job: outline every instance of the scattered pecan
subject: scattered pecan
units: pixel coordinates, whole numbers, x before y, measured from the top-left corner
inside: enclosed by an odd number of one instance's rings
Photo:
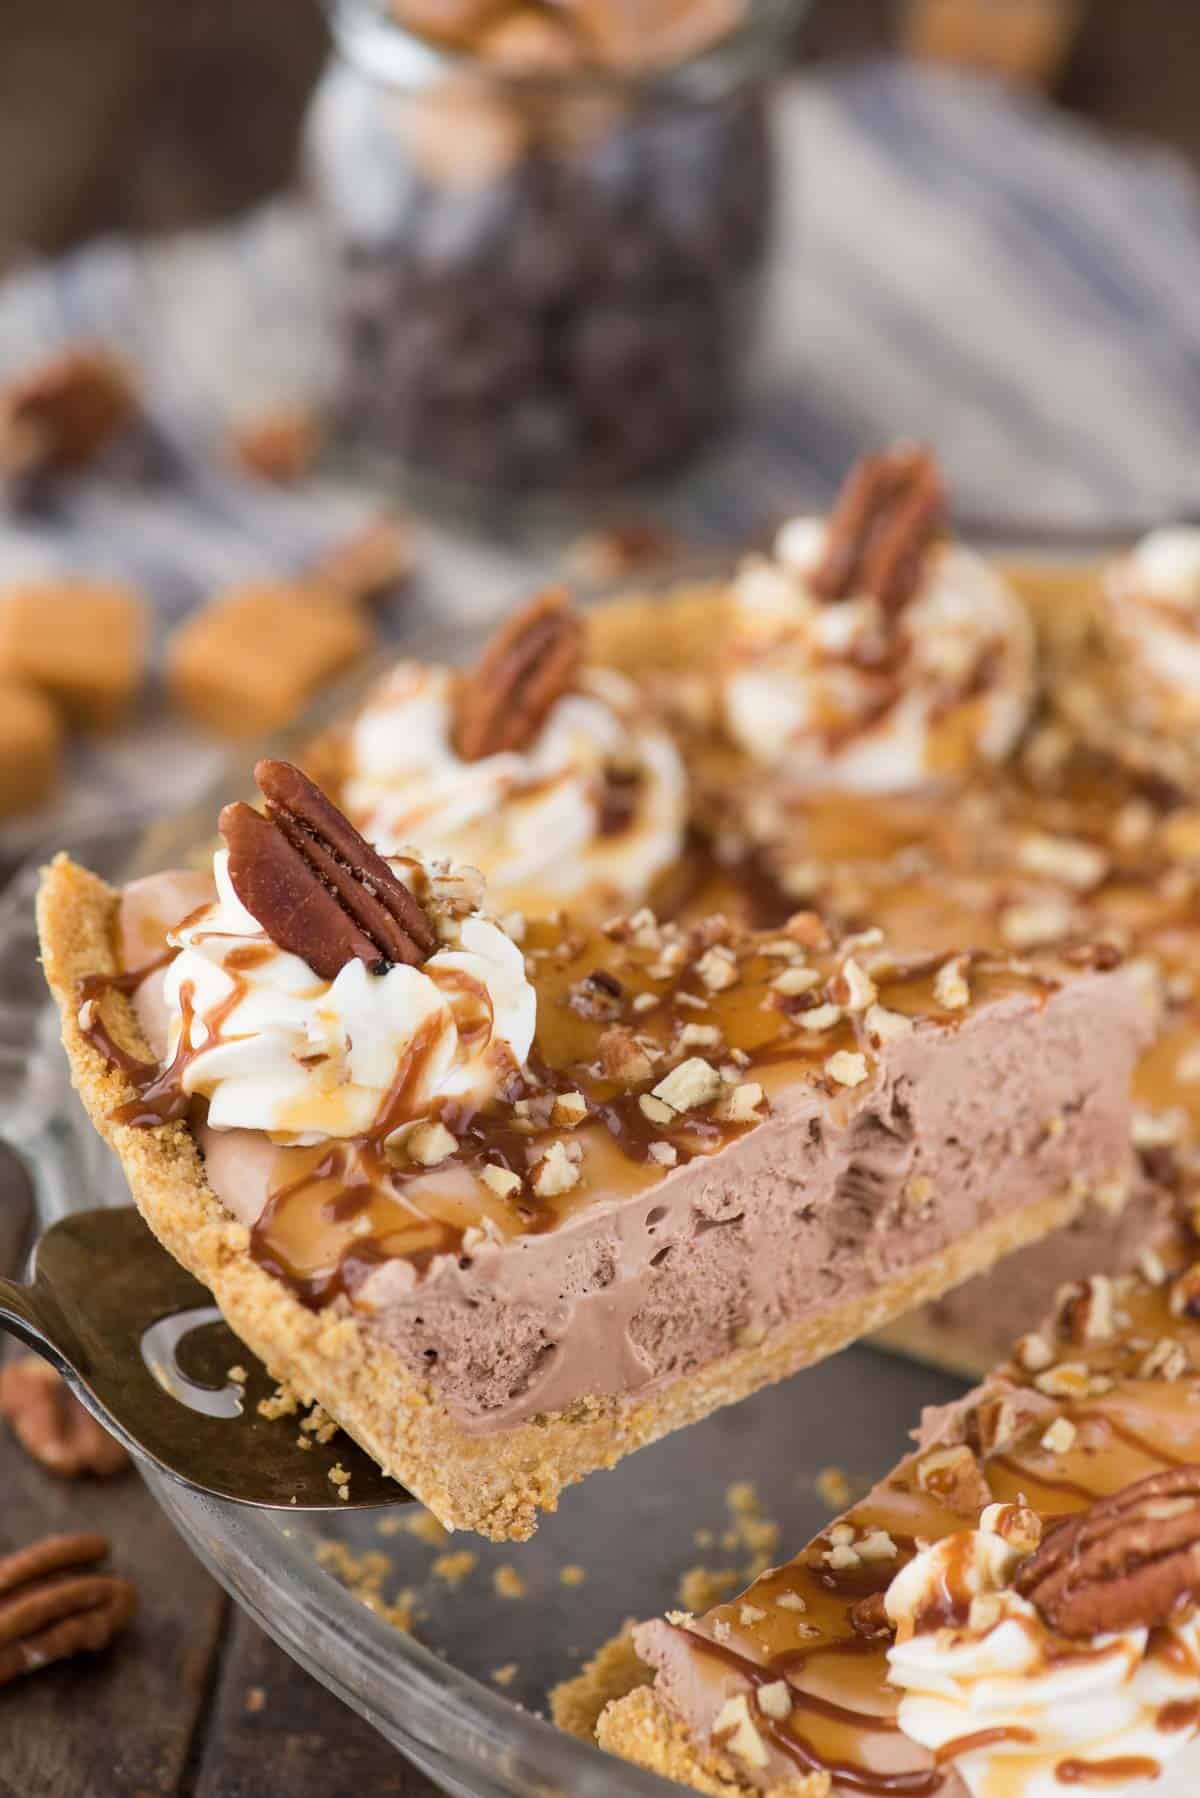
[[[632,1088],[649,1078],[653,1070],[653,1065],[645,1049],[627,1026],[616,1024],[603,1031],[597,1042],[597,1061],[603,1076],[624,1087]]]
[[[1056,1323],[1059,1336],[1067,1342],[1082,1346],[1090,1342],[1104,1342],[1111,1338],[1117,1326],[1111,1282],[1106,1276],[1098,1275],[1086,1280],[1068,1283],[1058,1294]]]
[[[570,987],[567,1002],[571,1010],[581,1017],[592,1021],[611,1022],[620,1017],[625,1001],[625,989],[617,977],[605,969],[594,969]]]
[[[132,423],[137,411],[136,389],[126,366],[102,345],[83,344],[63,349],[15,378],[0,396],[0,472],[11,476],[80,469]]]
[[[333,979],[348,961],[357,957],[376,973],[397,962],[419,966],[437,945],[436,931],[416,898],[321,790],[291,763],[264,759],[257,764],[254,775],[267,802],[267,817],[240,802],[223,809],[219,826],[229,850],[229,877],[241,902],[280,948],[300,956],[323,979]]]
[[[1030,1388],[1013,1387],[990,1393],[976,1405],[968,1416],[966,1427],[968,1444],[982,1456],[1004,1452],[1026,1436],[1043,1432],[1047,1424],[1059,1411],[1054,1401]]]
[[[918,448],[899,448],[863,457],[850,472],[836,501],[829,522],[824,555],[809,583],[820,598],[841,600],[857,592],[872,594],[886,613],[897,613],[913,598],[919,585],[927,553],[943,524],[944,494],[936,464],[928,452]]]
[[[0,1411],[25,1449],[43,1467],[69,1478],[88,1474],[110,1478],[130,1465],[126,1449],[99,1424],[71,1393],[55,1369],[37,1355],[22,1356],[0,1369]]]
[[[1047,1533],[1040,1547],[1021,1564],[1013,1581],[1017,1591],[1033,1603],[1053,1629],[1070,1638],[1090,1638],[1102,1633],[1136,1627],[1152,1628],[1164,1623],[1179,1606],[1200,1596],[1200,1467],[1182,1467],[1150,1476],[1056,1524]]]
[[[535,596],[493,634],[474,669],[458,681],[452,740],[462,758],[472,761],[500,752],[521,750],[531,742],[554,704],[575,683],[583,653],[583,622],[570,606],[565,589],[551,588]]]
[[[110,1546],[104,1537],[90,1533],[50,1536],[0,1560],[0,1685],[58,1660],[104,1648],[131,1621],[136,1609],[136,1590],[129,1580],[91,1571],[107,1554]]]
[[[991,1499],[991,1492],[979,1462],[971,1448],[965,1443],[927,1451],[917,1463],[917,1479],[920,1489],[928,1493],[947,1509],[963,1517],[976,1518]]]
[[[894,1627],[887,1615],[883,1592],[876,1592],[854,1602],[849,1609],[848,1617],[855,1634],[872,1641],[881,1641],[894,1633]]]

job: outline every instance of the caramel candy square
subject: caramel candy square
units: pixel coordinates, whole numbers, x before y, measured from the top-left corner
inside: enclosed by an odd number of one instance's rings
[[[50,700],[36,688],[10,679],[0,679],[0,817],[32,809],[50,798],[57,783],[61,759],[63,730],[59,714]]]
[[[174,703],[199,723],[230,737],[242,737],[265,733],[285,725],[321,687],[363,654],[370,642],[370,632],[358,613],[306,588],[281,584],[245,584],[218,595],[177,630],[167,648],[167,684]]]
[[[110,729],[127,713],[142,681],[146,657],[147,627],[145,603],[133,589],[115,582],[42,580],[10,586],[0,596],[0,677],[34,684],[57,703],[70,721],[94,729]]]

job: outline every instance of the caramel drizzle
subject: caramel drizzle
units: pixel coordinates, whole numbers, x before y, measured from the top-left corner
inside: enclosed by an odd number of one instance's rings
[[[1156,1759],[1144,1756],[1121,1756],[1093,1762],[1074,1758],[1065,1759],[1057,1764],[1055,1774],[1057,1781],[1065,1786],[1114,1787],[1136,1781],[1155,1780],[1161,1772],[1161,1765]]]
[[[90,1023],[80,1025],[81,1034],[103,1057],[110,1067],[118,1069],[136,1090],[137,1098],[117,1108],[113,1114],[114,1120],[125,1123],[160,1124],[183,1116],[187,1106],[177,1104],[178,1096],[164,1084],[166,1073],[156,1062],[143,1060],[118,1042],[101,1015],[100,1007],[108,994],[115,992],[130,998],[148,977],[172,962],[179,950],[170,946],[150,961],[130,970],[84,976],[76,984],[76,1012],[91,1000],[96,1006]]]
[[[779,1677],[775,1662],[762,1666],[727,1645],[678,1625],[668,1626],[687,1639],[690,1649],[717,1660],[743,1676],[756,1697],[757,1727],[768,1736],[775,1747],[805,1774],[828,1773],[839,1789],[868,1798],[930,1798],[944,1786],[944,1776],[934,1767],[891,1774],[850,1761],[823,1755],[810,1738],[770,1718],[757,1702],[758,1689]],[[862,1712],[790,1686],[793,1712],[846,1725],[863,1734],[901,1735],[896,1718]],[[835,1652],[869,1654],[876,1652],[870,1644],[859,1645],[852,1637],[803,1652],[807,1655]]]

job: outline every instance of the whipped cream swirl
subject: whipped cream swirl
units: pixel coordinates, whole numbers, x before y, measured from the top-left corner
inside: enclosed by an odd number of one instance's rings
[[[1141,712],[1157,706],[1164,727],[1193,725],[1200,720],[1200,528],[1174,527],[1152,531],[1111,569],[1104,589],[1105,617],[1117,652],[1138,696]]]
[[[609,908],[637,902],[681,851],[687,806],[687,780],[678,752],[667,734],[640,717],[637,691],[614,671],[586,670],[579,689],[559,697],[529,748],[465,761],[455,751],[452,740],[454,673],[407,660],[390,671],[367,700],[350,733],[350,771],[340,798],[349,818],[385,855],[410,842],[426,854],[458,860],[483,870],[494,908],[543,911],[563,903],[587,901]]]
[[[281,1141],[300,1144],[371,1134],[386,1116],[393,1127],[424,1117],[439,1098],[486,1104],[501,1080],[527,1058],[536,1025],[536,997],[519,948],[496,923],[476,910],[434,912],[444,944],[421,966],[394,965],[380,975],[351,959],[331,982],[322,979],[300,958],[278,948],[237,897],[229,877],[227,851],[214,855],[215,899],[168,935],[179,951],[166,971],[163,993],[168,1011],[168,1058],[181,1062],[183,1089],[209,1100],[208,1124],[217,1129],[243,1127],[267,1132]],[[421,873],[436,894],[440,878],[463,889],[466,877],[397,860],[395,871],[410,884]]]
[[[972,1798],[1061,1798],[1069,1790],[1100,1788],[1122,1798],[1192,1798],[1200,1788],[1200,1751],[1194,1707],[1200,1694],[1200,1619],[1189,1609],[1153,1637],[1144,1627],[1107,1634],[1080,1645],[1053,1635],[1032,1604],[1011,1589],[1010,1581],[1023,1552],[1002,1534],[1017,1508],[998,1504],[983,1510],[978,1529],[948,1536],[915,1557],[893,1580],[884,1602],[898,1633],[889,1654],[889,1679],[904,1690],[897,1718],[904,1733],[954,1768]],[[930,1627],[949,1591],[967,1619],[962,1626]],[[1108,1778],[1087,1780],[1077,1769],[1108,1762]]]
[[[905,790],[962,778],[981,763],[998,763],[1010,752],[1026,722],[1032,697],[1034,654],[1031,624],[1017,596],[985,561],[959,545],[939,545],[931,551],[920,591],[895,619],[888,620],[869,594],[826,602],[808,584],[823,556],[827,524],[820,518],[795,518],[778,533],[773,558],[749,560],[734,583],[733,667],[724,684],[725,715],[732,736],[748,753],[802,785],[870,792]]]

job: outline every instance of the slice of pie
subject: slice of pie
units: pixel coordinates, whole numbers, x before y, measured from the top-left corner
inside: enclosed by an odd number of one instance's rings
[[[1200,1268],[1193,1238],[1147,1256],[1143,1273],[1071,1285],[1049,1327],[1018,1342],[1014,1357],[960,1404],[926,1416],[916,1452],[787,1564],[764,1573],[745,1593],[699,1617],[681,1613],[643,1626],[555,1696],[556,1714],[576,1723],[624,1684],[598,1717],[598,1741],[613,1752],[719,1798],[770,1792],[781,1798],[1046,1798],[1084,1790],[1116,1798],[1191,1798],[1200,1786]]]
[[[233,1327],[279,1378],[324,1408],[447,1524],[517,1538],[580,1476],[815,1359],[1071,1218],[1090,1192],[1128,1180],[1129,1073],[1143,1028],[1140,984],[1120,967],[979,955],[897,958],[877,929],[832,936],[811,912],[765,933],[712,916],[692,926],[661,924],[646,910],[596,929],[557,916],[527,922],[520,944],[484,910],[480,876],[410,853],[383,859],[299,769],[271,761],[256,770],[266,810],[227,806],[211,877],[169,873],[118,893],[62,857],[47,870],[38,905],[44,959],[76,1085],[155,1233],[213,1292]]]

